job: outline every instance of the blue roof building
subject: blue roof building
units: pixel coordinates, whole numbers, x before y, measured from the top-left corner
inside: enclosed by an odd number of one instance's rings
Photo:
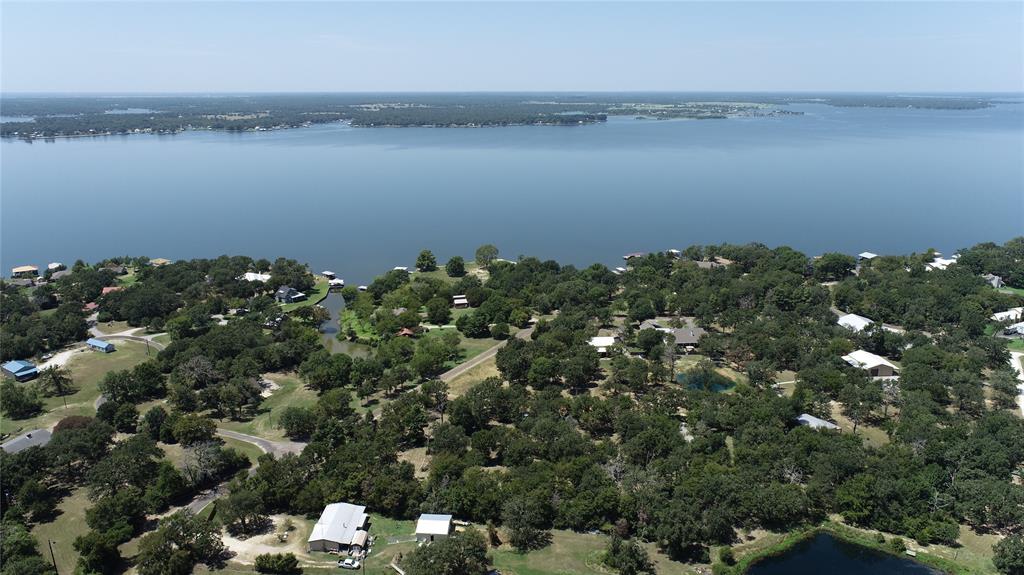
[[[112,343],[96,338],[89,338],[86,343],[89,347],[95,350],[101,351],[105,353],[109,353],[115,351],[115,347]]]
[[[34,378],[38,375],[38,371],[35,365],[30,362],[23,360],[14,360],[3,364],[0,368],[4,373],[18,381],[26,381]]]

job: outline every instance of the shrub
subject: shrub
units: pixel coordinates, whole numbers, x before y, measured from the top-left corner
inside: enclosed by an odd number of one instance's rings
[[[264,554],[258,555],[255,559],[255,570],[261,573],[286,574],[301,573],[296,556],[292,553],[284,554]]]

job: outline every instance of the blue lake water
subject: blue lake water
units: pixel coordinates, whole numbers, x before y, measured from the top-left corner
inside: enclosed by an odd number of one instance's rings
[[[695,121],[660,121],[611,118],[607,123],[575,127],[519,127],[472,129],[359,129],[340,124],[258,133],[189,132],[172,136],[145,135],[0,143],[0,259],[5,270],[13,266],[130,254],[173,259],[238,254],[270,258],[283,255],[309,262],[315,270],[333,269],[350,283],[363,283],[392,266],[413,264],[419,249],[431,248],[442,262],[453,254],[470,258],[477,244],[495,243],[507,259],[526,254],[582,265],[599,262],[620,266],[621,254],[715,243],[759,241],[770,245],[789,244],[810,254],[827,251],[899,253],[935,247],[947,253],[983,240],[1004,241],[1024,231],[1024,105],[1011,104],[971,111],[846,108],[812,105],[793,106],[804,116]]]
[[[798,544],[784,554],[776,557],[769,558],[755,564],[747,570],[745,575],[818,575],[826,573],[830,575],[940,575],[941,572],[911,560],[891,555],[839,540],[827,534],[822,533]]]

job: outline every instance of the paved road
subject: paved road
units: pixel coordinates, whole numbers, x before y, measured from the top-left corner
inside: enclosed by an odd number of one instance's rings
[[[1020,395],[1018,397],[1018,403],[1021,411],[1021,415],[1024,416],[1024,362],[1024,353],[1018,352],[1010,352],[1010,361],[1011,367],[1016,374],[1018,379],[1021,383],[1017,386],[1020,391]]]
[[[299,454],[307,444],[302,442],[284,441],[274,441],[225,429],[217,428],[217,434],[221,436],[249,443],[256,446],[263,452],[272,454],[276,457],[280,457],[286,454],[291,453]]]
[[[440,375],[439,379],[445,382],[449,382],[492,357],[506,344],[508,340],[503,340],[468,361],[463,363]],[[529,339],[535,327],[532,326],[521,330],[514,336],[520,339]]]

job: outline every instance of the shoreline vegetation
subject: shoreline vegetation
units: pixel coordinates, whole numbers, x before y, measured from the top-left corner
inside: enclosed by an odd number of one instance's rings
[[[964,110],[987,108],[1003,101],[988,97],[864,95],[702,94],[619,94],[585,95],[448,94],[366,95],[344,94],[296,94],[206,97],[192,96],[123,96],[119,97],[69,96],[0,96],[5,119],[0,121],[0,137],[27,140],[143,134],[172,135],[187,131],[255,132],[298,128],[337,122],[365,128],[400,127],[463,128],[529,126],[577,126],[604,123],[610,115],[640,119],[724,119],[746,117],[789,117],[803,114],[786,107],[793,104],[820,104],[839,107],[859,107]]]

